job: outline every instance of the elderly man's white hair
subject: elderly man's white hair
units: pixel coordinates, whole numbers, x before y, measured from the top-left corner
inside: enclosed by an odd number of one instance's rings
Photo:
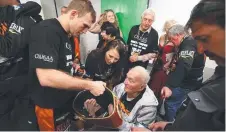
[[[145,85],[149,82],[150,78],[148,71],[144,68],[140,66],[136,66],[129,71],[135,71],[139,73],[140,74],[142,79],[143,79]]]
[[[155,13],[153,9],[149,8],[147,9],[143,12],[141,16],[142,18],[146,15],[148,14],[152,15],[155,20]]]

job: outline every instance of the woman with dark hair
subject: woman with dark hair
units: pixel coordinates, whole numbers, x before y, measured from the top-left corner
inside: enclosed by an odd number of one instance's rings
[[[119,84],[122,79],[123,75],[124,62],[122,61],[126,60],[124,58],[126,54],[126,49],[122,41],[117,39],[112,41],[111,41],[103,48],[94,50],[90,52],[86,60],[85,69],[87,74],[89,74],[93,80],[100,80],[106,82],[108,87],[111,89],[114,86],[118,84]]]
[[[101,48],[105,47],[108,42],[113,40],[118,39],[122,41],[124,45],[125,43],[125,42],[118,34],[118,29],[116,28],[115,27],[113,24],[107,21],[108,22],[104,22],[101,27],[101,31],[100,36],[101,37],[97,46],[97,48]]]

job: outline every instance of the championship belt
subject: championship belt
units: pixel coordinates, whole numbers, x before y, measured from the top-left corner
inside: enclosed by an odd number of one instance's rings
[[[83,91],[79,92],[77,96],[75,98],[73,104],[73,108],[76,114],[79,118],[81,120],[85,121],[85,122],[108,128],[117,128],[122,125],[123,119],[122,121],[121,108],[122,108],[121,105],[122,105],[118,99],[110,89],[106,88],[104,93],[103,94],[99,96],[95,96],[91,93],[88,91]],[[95,112],[96,116],[94,117],[90,116],[84,105],[84,103],[89,99],[95,99],[97,103],[101,108],[97,111]],[[109,104],[112,104],[113,106],[113,111],[110,115],[108,112],[108,108]]]

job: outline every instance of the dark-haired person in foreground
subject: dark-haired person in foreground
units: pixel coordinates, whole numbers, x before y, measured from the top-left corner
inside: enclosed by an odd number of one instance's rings
[[[126,53],[126,49],[124,43],[120,40],[117,39],[109,42],[108,42],[106,46],[100,49],[97,49],[90,52],[86,60],[85,69],[87,74],[88,74],[95,80],[99,81],[103,81],[107,83],[108,88],[112,89],[113,87],[117,85],[122,81],[123,75],[123,70],[125,62],[124,63]]]
[[[188,96],[189,98],[188,103],[184,111],[183,110],[179,111],[178,115],[174,123],[164,122],[157,122],[149,125],[149,129],[153,130],[184,131],[225,131],[225,0],[202,0],[195,6],[192,12],[189,20],[187,24],[187,28],[190,28],[192,32],[192,35],[199,45],[201,45],[204,47],[203,51],[210,59],[215,60],[218,65],[213,76],[203,83],[199,90],[189,93]],[[148,130],[143,128],[132,128],[132,131],[143,131]]]
[[[29,100],[27,96],[27,86],[28,62],[28,51],[30,28],[37,23],[42,20],[41,16],[39,14],[41,10],[41,6],[35,2],[30,1],[24,4],[20,4],[19,0],[1,0],[0,3],[0,130],[36,130],[36,124],[31,122],[36,119],[33,108],[29,106]]]

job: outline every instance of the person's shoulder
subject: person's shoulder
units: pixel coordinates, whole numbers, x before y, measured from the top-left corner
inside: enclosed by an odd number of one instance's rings
[[[7,5],[9,6],[4,6],[0,7],[0,13],[4,13],[3,14],[7,13],[11,13],[15,12],[15,10],[13,6]]]
[[[141,25],[135,25],[131,28],[138,29],[139,29],[139,26]]]
[[[139,25],[135,25],[131,27],[131,31],[134,30],[139,30]]]
[[[225,110],[225,77],[222,77],[222,78],[214,80],[210,82],[203,85],[199,90],[190,92],[188,95],[188,96],[193,104],[195,105],[196,109],[197,109],[204,112],[208,113],[212,113],[221,110]]]
[[[152,32],[150,34],[154,35],[153,34],[158,36],[158,33],[156,29],[152,27],[150,32]]]
[[[17,12],[17,15],[31,16],[35,16],[40,14],[39,13],[41,12],[41,6],[37,3],[33,1],[29,1],[23,4],[19,5],[20,7]]]
[[[46,19],[48,20],[44,20],[38,23],[34,26],[32,27],[33,31],[37,30],[38,31],[42,31],[44,34],[44,32],[51,33],[56,33],[60,31],[60,27],[61,26],[57,25],[57,20],[55,19]]]
[[[196,47],[197,45],[197,43],[193,37],[189,35],[190,36],[186,37],[182,43],[182,49],[184,47],[185,48],[192,47]]]
[[[97,59],[101,57],[101,52],[102,54],[101,49],[94,49],[96,50],[92,50],[88,55],[87,58],[92,59]]]
[[[147,86],[142,98],[142,101],[144,104],[145,105],[157,106],[158,105],[158,101],[155,95],[154,96],[154,92]]]

